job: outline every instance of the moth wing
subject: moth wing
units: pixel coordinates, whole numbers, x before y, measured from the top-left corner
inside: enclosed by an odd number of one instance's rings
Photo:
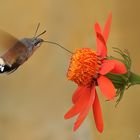
[[[12,35],[5,31],[1,29],[0,30],[0,55],[5,51],[11,47],[15,45],[13,44],[17,44],[15,43],[18,42],[18,39]]]

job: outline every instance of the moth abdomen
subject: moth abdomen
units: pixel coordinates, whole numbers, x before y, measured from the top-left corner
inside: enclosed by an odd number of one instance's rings
[[[11,73],[15,71],[15,70],[20,66],[16,64],[16,63],[12,65],[10,65],[6,64],[4,60],[2,59],[4,58],[0,58],[0,73]]]

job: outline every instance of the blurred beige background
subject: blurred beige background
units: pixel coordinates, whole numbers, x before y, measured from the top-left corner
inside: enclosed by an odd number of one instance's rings
[[[55,46],[47,44],[43,44],[27,62],[14,73],[10,75],[0,75],[0,140],[113,140],[138,140],[140,133],[140,87],[138,86],[133,87],[126,91],[123,99],[117,108],[114,107],[115,103],[107,103],[101,95],[100,100],[102,105],[104,118],[105,128],[104,132],[100,135],[96,130],[93,122],[87,118],[77,132],[72,132],[72,130],[74,119],[66,121],[62,118],[71,105],[71,97],[76,87],[76,85],[66,79],[66,73],[70,56],[68,53]],[[140,58],[140,7],[140,1],[136,0],[115,0],[113,1],[107,0],[31,0],[0,0],[0,27],[19,38],[26,37],[32,37],[35,31],[38,22],[41,22],[40,32],[46,29],[47,33],[42,38],[47,40],[51,40],[59,43],[70,50],[81,47],[90,47],[95,49],[95,35],[92,28],[95,21],[99,21],[103,26],[108,16],[108,12],[112,11],[113,15],[113,20],[111,32],[108,44],[111,54],[112,52],[111,47],[127,48],[131,52],[131,56],[133,61],[133,66],[132,70],[137,73],[140,73],[140,68],[139,64]]]

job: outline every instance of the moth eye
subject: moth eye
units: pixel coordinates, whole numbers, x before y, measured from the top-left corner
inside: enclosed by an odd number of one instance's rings
[[[40,42],[36,42],[34,45],[38,47],[42,44]]]
[[[38,44],[38,42],[35,42],[34,45],[37,46]]]

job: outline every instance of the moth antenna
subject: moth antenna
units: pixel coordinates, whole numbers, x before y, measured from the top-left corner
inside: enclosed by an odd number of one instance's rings
[[[47,32],[46,31],[45,29],[44,31],[35,37],[36,38],[37,38],[43,34]]]
[[[36,37],[38,30],[40,26],[40,23],[38,23],[34,36],[35,37]]]
[[[42,41],[50,44],[51,44],[57,45],[58,46],[64,50],[70,53],[71,54],[73,54],[73,52],[72,52],[59,44],[51,41]]]

